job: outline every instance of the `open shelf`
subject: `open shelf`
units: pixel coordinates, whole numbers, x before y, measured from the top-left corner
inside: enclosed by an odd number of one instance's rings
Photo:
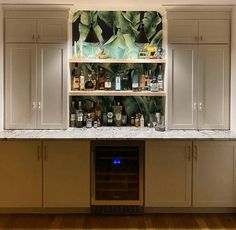
[[[69,60],[70,63],[166,63],[166,60],[164,59],[132,59],[82,59],[75,57],[74,57]]]
[[[126,91],[113,91],[99,90],[96,90],[92,91],[69,91],[69,96],[166,96],[166,92],[165,91],[153,92],[149,91],[145,91],[135,92],[130,90]]]

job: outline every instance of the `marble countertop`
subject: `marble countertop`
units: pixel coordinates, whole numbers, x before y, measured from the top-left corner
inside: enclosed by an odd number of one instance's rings
[[[201,139],[205,140],[209,139],[222,140],[236,140],[236,132],[231,131],[215,130],[206,130],[202,131],[192,130],[171,130],[162,132],[156,131],[152,128],[147,128],[123,127],[102,127],[98,128],[92,128],[88,129],[84,128],[80,129],[76,128],[70,128],[66,130],[6,130],[0,132],[0,139]]]

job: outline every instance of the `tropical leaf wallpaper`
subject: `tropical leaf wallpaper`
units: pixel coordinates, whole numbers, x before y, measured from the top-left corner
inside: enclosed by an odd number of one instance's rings
[[[162,47],[162,17],[158,12],[154,11],[77,11],[73,17],[73,54],[74,54],[88,58],[96,58],[100,52],[104,52],[110,58],[138,58],[139,50],[135,43],[135,38],[139,33],[141,22],[143,22],[145,31],[149,40],[149,43],[159,47]],[[99,41],[99,45],[97,46],[84,42],[89,30],[91,22]]]

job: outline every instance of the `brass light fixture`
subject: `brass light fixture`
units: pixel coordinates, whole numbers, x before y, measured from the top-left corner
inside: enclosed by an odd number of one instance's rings
[[[99,40],[95,32],[93,27],[93,23],[91,23],[90,28],[85,40],[84,41],[84,42],[91,43],[99,43]]]
[[[140,27],[140,31],[135,40],[135,43],[138,44],[142,44],[149,43],[149,41],[147,37],[146,33],[144,29],[144,25],[142,21],[141,22]]]

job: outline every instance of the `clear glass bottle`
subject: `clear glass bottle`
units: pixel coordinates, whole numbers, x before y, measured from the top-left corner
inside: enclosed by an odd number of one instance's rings
[[[76,116],[75,105],[75,101],[73,101],[71,102],[70,117],[70,127],[76,127]]]
[[[86,123],[86,128],[92,128],[92,120],[91,115],[92,114],[88,113]]]
[[[115,125],[117,126],[121,126],[122,124],[122,105],[121,107],[120,102],[117,102],[117,105],[113,106],[114,117]]]
[[[78,104],[78,110],[76,112],[77,122],[77,126],[78,128],[82,128],[83,126],[83,114],[82,105],[82,101],[79,101]]]
[[[150,91],[153,92],[158,92],[159,90],[157,79],[155,75],[154,74],[150,83]]]
[[[105,90],[112,90],[112,85],[111,81],[110,76],[106,76],[105,85]]]
[[[108,126],[112,126],[113,124],[113,112],[108,112],[107,115],[107,124]]]
[[[140,120],[140,128],[144,128],[145,124],[144,117],[142,113]]]
[[[121,89],[121,77],[120,73],[117,73],[115,79],[115,89],[116,91],[120,91]]]
[[[159,87],[159,90],[162,91],[164,90],[164,84],[163,75],[162,66],[160,63],[158,66],[158,75],[157,79]]]
[[[104,90],[105,88],[105,76],[103,68],[101,68],[99,69],[98,80],[98,86],[99,90]]]

